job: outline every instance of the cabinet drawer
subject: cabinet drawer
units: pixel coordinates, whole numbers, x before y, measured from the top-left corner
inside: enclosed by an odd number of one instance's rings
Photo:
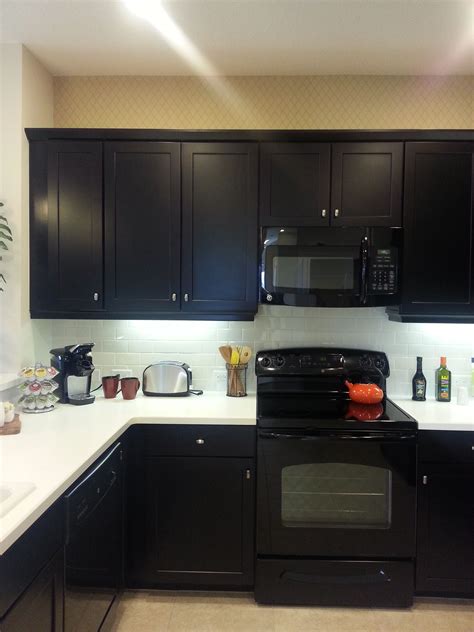
[[[255,444],[256,428],[252,426],[241,426],[237,427],[222,425],[168,425],[164,426],[138,426],[142,436],[144,454],[162,456],[214,456],[253,457],[255,453]]]
[[[474,463],[474,432],[460,431],[421,431],[419,434],[419,461],[427,463]]]

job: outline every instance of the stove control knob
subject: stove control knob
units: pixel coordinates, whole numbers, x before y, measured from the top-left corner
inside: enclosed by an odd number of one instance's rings
[[[367,355],[363,355],[360,359],[360,366],[363,368],[368,368],[370,367],[372,363],[371,358]]]
[[[270,367],[271,363],[271,361],[270,357],[267,356],[263,356],[260,360],[260,364],[263,368],[267,368]]]
[[[283,367],[285,363],[285,359],[283,356],[279,355],[277,355],[274,360],[274,363],[275,367],[279,368]]]
[[[384,358],[382,357],[376,357],[375,361],[374,362],[375,367],[382,371],[385,370],[386,366],[386,362]]]

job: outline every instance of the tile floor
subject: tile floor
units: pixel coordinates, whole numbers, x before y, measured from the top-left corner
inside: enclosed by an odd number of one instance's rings
[[[258,606],[250,593],[158,592],[127,592],[120,603],[113,632],[474,632],[474,601],[425,599],[418,599],[411,610],[393,610],[287,607]]]

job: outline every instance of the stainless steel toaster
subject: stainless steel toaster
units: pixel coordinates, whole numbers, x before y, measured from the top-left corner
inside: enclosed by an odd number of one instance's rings
[[[190,394],[202,394],[202,391],[192,390],[192,372],[188,364],[174,361],[163,361],[148,366],[144,369],[142,384],[143,393],[148,396],[186,396]]]

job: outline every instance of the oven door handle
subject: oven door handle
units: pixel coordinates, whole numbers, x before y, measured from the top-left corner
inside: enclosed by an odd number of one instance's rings
[[[370,584],[391,583],[391,578],[382,570],[380,570],[376,573],[360,576],[338,576],[318,575],[286,571],[281,574],[280,579],[284,581],[293,582],[315,584],[343,584],[347,585],[354,584]]]
[[[349,433],[344,431],[338,432],[323,432],[311,434],[283,433],[259,431],[258,436],[262,439],[285,440],[320,441],[320,440],[331,439],[357,441],[389,441],[416,440],[417,435],[413,432],[392,432],[384,431],[377,433]]]

